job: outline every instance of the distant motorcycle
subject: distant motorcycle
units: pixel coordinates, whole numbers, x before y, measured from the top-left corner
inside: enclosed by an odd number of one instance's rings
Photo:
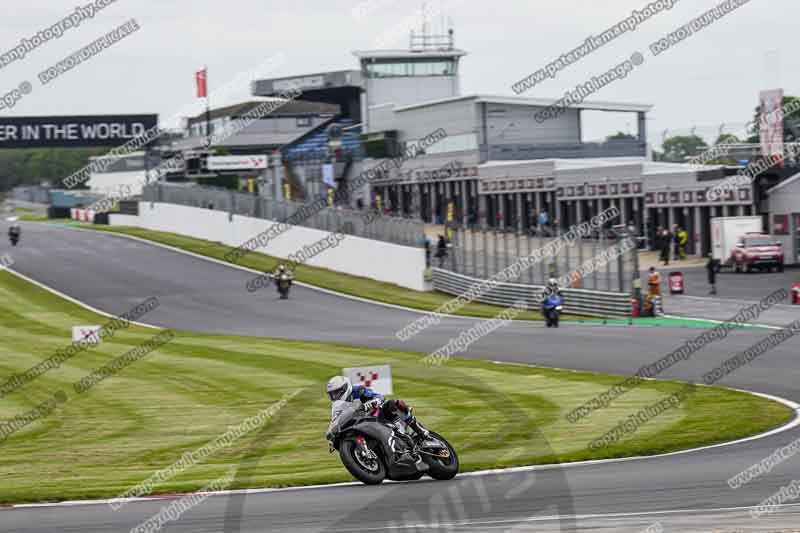
[[[13,227],[9,229],[9,236],[10,242],[12,246],[17,246],[18,243],[21,235],[21,232],[18,227]]]
[[[398,481],[418,480],[425,474],[436,480],[449,480],[457,475],[459,468],[459,460],[453,447],[439,434],[431,432],[426,440],[408,433],[408,426],[401,421],[394,422],[378,417],[376,412],[368,412],[360,402],[343,402],[344,406],[331,423],[327,435],[331,452],[338,450],[342,463],[355,478],[368,485],[377,485],[386,479]]]
[[[285,271],[274,277],[278,292],[280,296],[280,299],[288,299],[289,292],[293,282],[292,277],[289,273]]]
[[[558,328],[559,326],[560,316],[563,310],[563,297],[559,293],[548,295],[543,305],[546,324],[548,328],[553,327]]]

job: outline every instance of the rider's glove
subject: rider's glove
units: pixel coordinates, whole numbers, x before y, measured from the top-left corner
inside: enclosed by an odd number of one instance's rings
[[[378,409],[382,404],[383,403],[381,399],[376,398],[368,401],[363,404],[365,410],[370,411],[376,409]]]

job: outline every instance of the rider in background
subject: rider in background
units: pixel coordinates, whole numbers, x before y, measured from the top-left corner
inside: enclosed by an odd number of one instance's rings
[[[382,417],[388,420],[402,419],[420,438],[427,438],[429,434],[428,430],[423,427],[413,415],[413,409],[402,400],[396,399],[386,400],[384,396],[367,387],[352,384],[349,379],[342,376],[335,376],[328,381],[326,389],[329,399],[333,402],[332,411],[332,420],[338,415],[336,402],[342,401],[347,402],[360,401],[369,410],[379,410]]]
[[[9,237],[12,241],[14,240],[18,240],[21,234],[21,227],[17,224],[12,224],[9,228],[8,233]]]
[[[561,295],[561,290],[556,279],[551,277],[548,281],[543,291],[541,304],[542,306],[542,313],[545,314],[545,308],[548,298],[552,295]]]
[[[277,268],[271,275],[272,278],[275,279],[279,278],[284,273],[288,274],[289,278],[292,279],[293,275],[291,271],[286,268],[283,264],[280,264]]]

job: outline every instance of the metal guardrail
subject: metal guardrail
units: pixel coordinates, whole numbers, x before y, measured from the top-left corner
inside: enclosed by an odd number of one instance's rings
[[[631,313],[631,294],[580,289],[562,289],[564,300],[564,312],[571,314],[607,317],[629,317]],[[544,286],[538,285],[529,285],[498,282],[494,288],[476,298],[478,302],[505,307],[511,307],[515,302],[524,301],[531,309],[539,309]],[[436,290],[449,294],[456,295],[465,294],[471,286],[485,281],[442,269],[433,268],[433,283]]]
[[[302,208],[306,208],[314,202],[304,203],[273,200],[220,188],[174,185],[158,183],[143,187],[142,198],[145,202],[166,203],[211,209],[228,212],[231,220],[236,215],[265,219],[278,222],[286,220]],[[420,221],[374,214],[374,217],[366,217],[372,212],[338,208],[323,207],[311,210],[308,216],[300,217],[294,224],[300,226],[331,232],[335,231],[348,235],[408,246],[419,247],[424,246],[424,223]]]
[[[580,288],[598,291],[629,293],[633,291],[632,282],[639,268],[636,249],[619,252],[620,239],[610,240],[605,232],[600,232],[598,239],[583,238],[573,241],[563,240],[557,253],[546,257],[527,269],[516,281],[529,285],[543,285],[550,279],[568,275],[589,264],[596,265],[589,269],[584,268],[585,276],[580,278]],[[521,257],[530,257],[536,250],[544,250],[561,238],[563,231],[559,229],[547,236],[511,231],[468,229],[459,227],[452,230],[452,245],[447,258],[439,265],[457,273],[476,278],[488,279],[512,265],[519,262]],[[604,254],[614,252],[612,260],[594,264],[593,260]]]

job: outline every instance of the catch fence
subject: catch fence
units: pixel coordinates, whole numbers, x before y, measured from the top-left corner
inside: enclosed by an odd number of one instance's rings
[[[413,247],[423,246],[424,222],[415,220],[389,216],[368,210],[356,210],[326,206],[327,201],[319,200],[303,203],[270,199],[220,188],[189,186],[158,183],[144,187],[142,197],[145,202],[166,203],[224,211],[228,212],[231,219],[236,215],[265,219],[279,222],[290,221],[295,225]]]

